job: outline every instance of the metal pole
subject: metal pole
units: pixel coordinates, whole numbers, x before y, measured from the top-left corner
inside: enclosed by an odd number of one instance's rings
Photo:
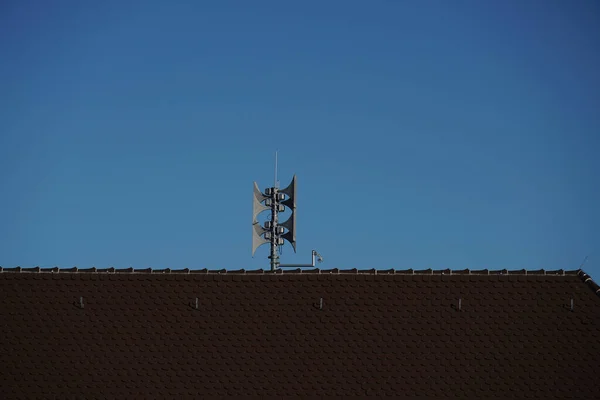
[[[271,206],[271,228],[270,259],[271,271],[275,271],[279,265],[279,258],[277,254],[278,234],[277,235],[278,217],[278,184],[277,180],[278,156],[278,150],[276,150],[275,155],[274,182],[271,198],[272,199]]]
[[[270,254],[269,258],[270,258],[271,271],[275,271],[278,267],[279,263],[279,258],[277,254],[277,248],[278,236],[277,232],[278,222],[278,191],[276,187],[273,187],[272,193],[271,212],[271,244]]]

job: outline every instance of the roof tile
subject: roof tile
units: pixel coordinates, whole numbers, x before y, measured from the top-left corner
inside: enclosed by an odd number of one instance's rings
[[[269,271],[109,270],[104,271],[16,269],[0,271],[0,311],[6,351],[0,353],[0,387],[6,388],[5,397],[42,397],[49,392],[59,397],[187,397],[259,395],[277,397],[292,393],[304,396],[376,396],[404,394],[411,397],[519,398],[599,398],[600,390],[595,383],[600,370],[596,361],[600,355],[600,297],[595,283],[582,271],[449,271],[302,270],[273,273]],[[569,306],[574,298],[574,312]]]

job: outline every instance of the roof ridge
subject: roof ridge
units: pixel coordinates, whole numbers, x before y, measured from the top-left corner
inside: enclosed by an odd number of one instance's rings
[[[50,268],[33,267],[29,268],[16,267],[6,268],[0,266],[0,273],[77,273],[138,274],[216,274],[232,275],[245,274],[254,275],[258,274],[275,275],[335,274],[380,275],[479,275],[500,276],[504,275],[513,276],[517,275],[548,276],[557,276],[576,275],[600,297],[600,286],[586,273],[582,269],[572,270],[559,269],[555,270],[528,270],[524,269],[516,270],[491,270],[485,269],[477,270],[465,269],[461,270],[443,269],[423,269],[419,270],[411,269],[395,269],[379,270],[374,268],[368,269],[321,269],[317,268],[285,270],[280,269],[273,271],[260,269],[254,270],[247,270],[243,269],[235,270],[220,269],[216,270],[203,269],[193,270],[188,268],[173,270],[169,268],[161,269],[146,268],[142,269],[128,268],[117,269],[113,267],[107,268],[93,268],[81,269],[77,267],[65,268],[54,267]]]
[[[576,270],[547,270],[543,269],[533,270],[522,269],[518,270],[502,269],[498,270],[480,269],[464,269],[460,270],[446,269],[396,269],[392,268],[384,270],[372,268],[368,269],[340,269],[336,268],[328,269],[322,269],[318,268],[306,269],[297,268],[292,270],[284,270],[280,269],[273,271],[260,269],[252,270],[240,269],[236,270],[220,269],[174,269],[167,268],[161,269],[143,268],[139,269],[130,267],[118,269],[113,267],[107,268],[98,268],[94,267],[81,269],[77,267],[65,268],[54,267],[50,268],[33,267],[29,268],[15,267],[5,268],[0,265],[0,272],[43,273],[144,273],[158,274],[170,273],[241,274],[341,274],[355,274],[430,275],[550,275],[579,275],[591,281],[591,277],[580,269]]]

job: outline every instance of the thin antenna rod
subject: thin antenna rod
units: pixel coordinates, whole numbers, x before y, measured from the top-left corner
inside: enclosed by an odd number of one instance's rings
[[[579,269],[583,269],[582,268],[587,261],[588,257],[588,256],[587,254],[585,258],[579,267]]]
[[[274,180],[274,187],[278,187],[277,177],[278,161],[278,150],[276,150],[275,155],[275,163]]]

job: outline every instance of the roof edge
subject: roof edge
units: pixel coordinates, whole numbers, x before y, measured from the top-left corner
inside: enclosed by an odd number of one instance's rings
[[[555,275],[580,275],[584,281],[592,281],[590,276],[581,270],[547,270],[543,269],[535,270],[512,270],[464,269],[460,270],[444,269],[435,270],[431,269],[377,269],[373,268],[369,269],[321,269],[317,268],[305,269],[299,268],[287,270],[280,269],[273,271],[260,269],[256,270],[240,269],[236,270],[218,269],[191,269],[187,268],[181,269],[158,269],[146,268],[142,269],[126,268],[118,269],[113,267],[107,268],[80,268],[76,267],[66,268],[42,268],[38,266],[29,268],[16,267],[6,268],[0,266],[0,273],[16,272],[21,273],[115,273],[119,274],[126,273],[141,274],[139,273],[162,274],[259,274],[361,274],[386,275]]]
[[[371,275],[482,275],[499,276],[506,275],[557,276],[576,275],[600,297],[600,286],[585,272],[581,269],[575,270],[547,270],[543,269],[533,270],[522,269],[518,270],[494,270],[482,269],[478,270],[464,269],[460,270],[444,269],[439,270],[427,269],[416,270],[412,269],[393,269],[379,270],[374,268],[368,269],[321,269],[317,268],[285,270],[280,269],[273,271],[260,269],[256,270],[247,270],[243,269],[233,270],[221,269],[217,270],[201,269],[194,270],[188,268],[173,270],[169,268],[163,269],[154,269],[150,268],[140,269],[129,268],[117,269],[113,267],[107,268],[91,268],[81,269],[77,267],[67,268],[43,268],[39,267],[23,268],[19,266],[10,268],[0,267],[0,273],[46,273],[57,274],[76,273],[127,274],[223,274],[227,275],[242,274],[254,275],[259,274],[269,275],[320,274],[348,274]]]
[[[578,269],[578,275],[584,283],[588,285],[594,292],[594,293],[600,297],[600,285],[599,285],[593,280],[589,274],[580,269],[579,271]]]

